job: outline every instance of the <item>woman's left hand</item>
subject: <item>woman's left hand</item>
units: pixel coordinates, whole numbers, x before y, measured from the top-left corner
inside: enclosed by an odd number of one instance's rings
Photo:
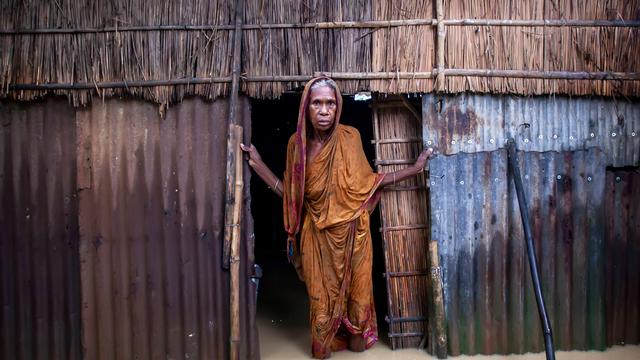
[[[430,147],[423,150],[416,161],[414,165],[417,171],[422,171],[425,167],[428,159],[432,154],[434,149]]]

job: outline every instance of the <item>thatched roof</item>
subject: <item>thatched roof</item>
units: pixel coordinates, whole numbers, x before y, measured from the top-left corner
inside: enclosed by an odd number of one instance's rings
[[[211,0],[158,1],[120,0],[102,2],[75,0],[42,1],[32,0],[8,0],[0,4],[0,98],[31,99],[48,93],[69,94],[74,104],[85,104],[96,91],[99,96],[135,95],[162,103],[175,102],[190,94],[213,98],[227,94],[230,88],[235,1]],[[443,88],[435,89],[433,76],[438,67],[436,49],[437,38],[435,4],[430,1],[406,0],[306,0],[244,0],[242,43],[242,91],[253,97],[278,97],[285,91],[297,88],[317,72],[337,73],[342,89],[348,93],[365,90],[393,93],[431,92],[435,90],[510,93],[529,95],[550,93],[575,95],[636,96],[640,93],[640,80],[576,80],[462,76],[445,75]],[[580,20],[610,20],[618,25],[590,27],[526,26],[445,26],[444,69],[532,70],[544,72],[597,72],[601,77],[609,72],[630,73],[638,78],[640,41],[638,25],[618,26],[624,20],[637,24],[640,19],[640,0],[597,1],[563,0],[453,0],[444,2],[443,19]],[[94,84],[97,89],[10,90],[10,84]],[[187,85],[110,88],[99,88],[102,82],[139,82],[182,79]],[[421,25],[376,27],[347,27],[346,21],[408,20],[422,21]],[[292,76],[267,81],[269,76]]]

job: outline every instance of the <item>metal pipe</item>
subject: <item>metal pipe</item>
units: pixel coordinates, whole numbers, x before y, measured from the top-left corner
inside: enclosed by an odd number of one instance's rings
[[[530,270],[531,275],[544,337],[546,356],[547,360],[555,360],[555,355],[552,335],[552,331],[542,293],[537,265],[537,261],[529,219],[529,214],[528,201],[524,192],[518,161],[516,155],[514,139],[510,138],[507,142],[506,146],[508,151],[508,160],[510,172],[512,173],[517,195],[526,243]]]

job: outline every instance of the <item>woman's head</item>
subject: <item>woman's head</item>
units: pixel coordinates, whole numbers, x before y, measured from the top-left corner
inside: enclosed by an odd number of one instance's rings
[[[308,98],[308,105],[306,110],[307,118],[310,124],[315,130],[323,133],[331,130],[334,126],[336,122],[336,115],[339,115],[339,94],[336,83],[332,80],[328,78],[320,78],[310,85]]]

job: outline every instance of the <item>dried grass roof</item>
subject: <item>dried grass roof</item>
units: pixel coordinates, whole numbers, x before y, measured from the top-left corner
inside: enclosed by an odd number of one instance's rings
[[[44,95],[46,91],[9,91],[10,84],[78,83],[93,84],[115,81],[136,81],[193,78],[230,78],[233,48],[234,1],[208,0],[161,1],[117,0],[107,2],[59,0],[55,1],[9,0],[0,4],[0,97],[28,100]],[[308,77],[318,72],[341,72],[364,73],[431,72],[437,67],[435,50],[436,28],[430,25],[380,28],[255,28],[243,30],[242,73],[248,77],[295,75]],[[540,27],[446,26],[445,67],[457,69],[500,69],[639,73],[639,27]],[[305,0],[244,0],[244,24],[303,24],[336,21],[436,19],[433,1],[403,0]],[[597,1],[563,0],[452,0],[444,2],[444,19],[545,19],[640,20],[640,0]],[[446,92],[474,91],[530,95],[551,93],[575,95],[638,96],[640,81],[529,79],[492,77],[446,76],[444,88]],[[96,92],[101,96],[135,95],[161,103],[175,102],[190,94],[213,98],[229,93],[230,84],[225,81],[206,84],[123,88],[118,89],[47,90],[51,93],[69,95],[75,105],[87,103]],[[392,93],[434,92],[434,79],[340,80],[340,87],[347,93],[364,90]],[[1,31],[20,29],[99,29],[157,25],[205,25],[206,29],[192,30],[118,31],[52,34],[11,34]],[[278,97],[285,91],[299,87],[304,82],[278,81],[242,82],[241,90],[253,98]]]

